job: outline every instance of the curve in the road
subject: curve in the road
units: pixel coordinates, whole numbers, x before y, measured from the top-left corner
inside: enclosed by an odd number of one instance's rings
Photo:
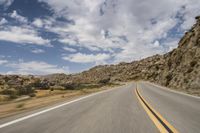
[[[143,98],[138,89],[138,85],[137,84],[135,91],[135,93],[142,106],[149,116],[154,123],[161,133],[178,133],[178,131],[166,120],[154,109],[152,107],[147,101]]]

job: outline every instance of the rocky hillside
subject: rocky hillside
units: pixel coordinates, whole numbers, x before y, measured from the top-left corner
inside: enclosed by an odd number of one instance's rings
[[[199,93],[200,91],[200,17],[196,17],[197,23],[187,32],[186,32],[184,36],[180,41],[177,48],[170,52],[166,54],[165,54],[163,58],[165,63],[164,64],[163,70],[161,72],[158,76],[159,80],[152,80],[155,82],[159,83],[163,85],[168,86],[173,88],[182,89],[190,93]]]
[[[87,87],[94,87],[117,82],[121,81],[144,80],[150,81],[156,83],[172,88],[192,94],[196,95],[200,95],[200,17],[196,17],[197,22],[194,25],[183,37],[179,42],[178,47],[172,51],[163,55],[156,55],[143,59],[139,61],[134,61],[130,63],[121,63],[117,65],[109,65],[97,66],[81,73],[70,75],[60,74],[56,74],[48,75],[40,77],[29,76],[9,75],[0,75],[0,94],[15,96],[18,95],[30,95],[34,94],[34,89],[79,89]]]
[[[121,81],[138,80],[145,80],[153,82],[172,88],[188,92],[189,93],[199,95],[200,93],[200,17],[196,17],[196,23],[183,37],[179,42],[178,47],[172,51],[163,55],[155,55],[151,57],[146,58],[139,61],[134,61],[130,63],[121,63],[117,65],[111,65],[97,66],[87,71],[82,72],[82,73],[71,76],[69,79],[72,82],[87,83],[96,82],[94,83],[109,82]]]

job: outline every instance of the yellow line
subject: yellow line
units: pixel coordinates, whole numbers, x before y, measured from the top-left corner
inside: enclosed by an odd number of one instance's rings
[[[161,133],[168,133],[168,131],[166,129],[160,122],[152,113],[149,109],[150,108],[160,119],[161,120],[166,124],[164,125],[167,125],[170,130],[174,133],[178,133],[178,131],[168,122],[154,109],[152,107],[141,95],[138,89],[138,84],[135,90],[136,95],[137,97],[144,109],[147,113],[158,129]],[[148,106],[148,107],[143,103],[145,102]],[[144,102],[142,100],[143,98]],[[140,98],[139,96],[140,94]]]

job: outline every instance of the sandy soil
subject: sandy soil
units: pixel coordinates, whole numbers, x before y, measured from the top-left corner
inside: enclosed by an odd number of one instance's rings
[[[27,111],[40,108],[45,106],[52,105],[58,102],[62,102],[63,101],[72,99],[85,95],[96,92],[112,88],[110,87],[104,87],[100,88],[87,89],[79,90],[74,90],[58,91],[58,90],[51,92],[48,90],[44,91],[46,90],[38,91],[38,92],[36,97],[31,98],[20,101],[15,101],[5,102],[0,104],[0,118],[1,118],[13,115]]]

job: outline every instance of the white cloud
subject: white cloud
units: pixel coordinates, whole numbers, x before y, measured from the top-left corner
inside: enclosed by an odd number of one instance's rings
[[[63,67],[61,68],[56,65],[53,65],[45,62],[39,61],[33,61],[25,62],[22,60],[18,61],[20,62],[14,63],[10,63],[6,65],[9,67],[11,67],[15,69],[14,71],[10,71],[6,74],[26,74],[24,75],[28,74],[41,75],[55,73],[67,73],[69,72],[68,67]]]
[[[4,18],[3,17],[0,21],[0,26],[7,23],[8,21]]]
[[[82,63],[94,63],[98,64],[110,62],[115,63],[122,61],[130,61],[140,59],[155,54],[162,54],[176,47],[180,38],[172,35],[169,36],[169,31],[176,32],[176,29],[181,32],[186,30],[192,26],[194,22],[194,17],[200,13],[200,0],[119,0],[42,0],[38,0],[40,1],[47,2],[55,11],[55,15],[48,17],[35,18],[33,22],[29,22],[27,18],[20,15],[20,12],[14,11],[7,15],[21,23],[17,26],[9,25],[8,20],[10,19],[0,19],[0,31],[0,40],[8,41],[23,44],[33,44],[45,46],[52,46],[49,42],[56,40],[63,44],[63,49],[74,53],[69,55],[63,55],[63,59],[71,62]],[[18,72],[27,73],[36,73],[38,74],[43,73],[62,72],[66,68],[61,68],[56,65],[49,64],[45,62],[32,61],[28,62],[21,61],[11,64],[5,60],[0,60],[0,64],[4,65],[7,64],[12,67],[18,69],[14,73]],[[47,32],[49,31],[57,34],[58,38],[48,39],[42,38],[40,34],[44,28]],[[90,53],[79,53],[79,51],[70,47],[83,48],[87,48]],[[61,17],[70,20],[74,20],[73,24],[66,22],[61,22],[57,20],[57,17]],[[4,4],[7,8],[14,0],[0,0],[0,4]],[[46,51],[40,49],[34,49],[30,52],[37,53],[42,53]],[[175,30],[171,30],[175,27]]]
[[[113,62],[136,60],[142,58],[155,54],[161,54],[177,46],[174,42],[170,42],[167,40],[174,40],[174,35],[168,36],[170,30],[171,30],[175,27],[180,31],[187,30],[194,22],[194,18],[200,11],[200,0],[147,0],[143,1],[139,0],[77,0],[69,0],[65,1],[61,0],[39,0],[45,2],[46,2],[54,9],[56,14],[51,18],[37,19],[31,24],[40,28],[43,27],[48,31],[53,32],[60,36],[56,39],[61,43],[78,47],[84,47],[94,52],[108,51],[110,55],[114,56]],[[25,40],[19,37],[11,38],[18,42],[32,42],[42,45],[46,44],[50,41],[42,38],[35,34],[31,34],[33,38]],[[79,57],[81,54],[87,60],[84,62],[97,62],[92,59],[98,54],[89,54],[87,55],[79,53],[66,57],[62,57],[66,60],[76,62],[80,62]],[[58,24],[56,18],[61,16],[69,20],[74,20],[73,24],[66,23]],[[177,13],[182,17],[183,21],[177,17]],[[73,51],[73,50],[65,47],[65,50],[69,51]],[[16,11],[13,16],[19,16]],[[11,37],[3,34],[5,38]],[[20,17],[14,17],[19,19],[20,21]],[[21,35],[27,35],[26,33]],[[15,31],[14,34],[16,36]]]
[[[3,30],[0,30],[0,40],[8,41],[17,43],[28,44],[33,44],[47,46],[51,46],[50,43],[51,42],[47,39],[44,39],[38,35],[37,30],[36,32],[33,28],[24,26],[25,27],[9,26],[11,27],[7,27]]]
[[[185,30],[189,29],[195,22],[195,17],[200,15],[200,7],[199,9],[200,5],[200,1],[198,0],[187,0],[186,5],[185,3],[185,8],[182,10],[181,11],[183,15],[184,13],[183,18],[184,20],[182,25],[181,26],[182,29]]]
[[[0,0],[0,5],[4,5],[5,7],[9,7],[13,2],[15,0]]]
[[[65,50],[71,52],[77,52],[77,50],[73,48],[67,47],[66,46],[62,48]]]
[[[32,50],[31,51],[31,52],[37,54],[44,53],[45,51],[41,49],[34,49]]]
[[[34,20],[32,24],[37,27],[41,28],[43,25],[43,21],[40,19],[38,18]]]
[[[4,64],[8,63],[8,61],[3,59],[4,60],[0,59],[0,65],[4,65]]]
[[[159,42],[155,40],[168,40],[168,32],[176,26],[181,21],[177,16],[178,12],[183,15],[184,21],[182,26],[189,28],[193,24],[195,15],[200,12],[200,2],[197,0],[164,0],[166,1],[154,0],[143,1],[139,0],[96,0],[90,1],[86,0],[76,1],[48,0],[39,0],[45,2],[46,2],[55,10],[57,14],[66,18],[74,20],[76,24],[70,25],[57,25],[54,27],[49,27],[49,30],[56,33],[60,35],[60,39],[58,39],[61,43],[74,45],[80,47],[84,47],[92,51],[96,51],[100,52],[101,50],[110,51],[113,53],[114,49],[121,49],[114,53],[115,58],[114,62],[139,59],[145,57],[155,54],[159,54],[163,53],[167,50],[171,49],[171,45],[163,41],[158,43]],[[126,40],[119,38],[122,36],[126,37]],[[73,37],[68,38],[69,34]],[[157,6],[155,9],[155,4]]]
[[[144,2],[137,0],[120,0],[116,1],[110,0],[105,1],[107,4],[103,4],[104,0],[95,0],[88,2],[88,0],[79,1],[79,4],[75,1],[48,0],[43,2],[49,3],[56,12],[58,14],[75,21],[75,25],[58,25],[55,27],[51,27],[50,30],[60,35],[60,39],[59,40],[61,43],[74,45],[87,48],[92,51],[100,51],[102,50],[113,51],[113,49],[121,49],[121,52],[115,53],[115,60],[119,61],[131,59],[136,59],[157,53],[163,53],[162,47],[155,47],[152,43],[159,39],[167,37],[167,32],[171,29],[177,24],[178,20],[175,18],[176,14],[180,9],[186,2],[181,0],[175,2],[172,0],[165,1],[155,0],[151,0]],[[126,36],[127,42],[120,38],[122,36]],[[100,8],[103,12],[103,15],[100,14]],[[73,38],[68,38],[69,33]],[[155,8],[155,4],[158,5],[159,8]],[[156,23],[150,23],[153,19]],[[109,34],[109,36],[105,37],[106,34]],[[145,47],[145,51],[141,50]],[[128,55],[133,56],[128,58]],[[140,51],[136,51],[137,48]]]
[[[108,54],[103,53],[101,54],[90,54],[76,53],[77,54],[73,54],[66,56],[64,56],[63,59],[71,62],[80,63],[92,63],[101,64],[106,62],[106,60],[107,60],[112,57]]]
[[[10,17],[11,17],[15,19],[20,22],[25,23],[29,22],[28,21],[27,18],[24,17],[18,14],[16,10],[15,10],[11,13]]]
[[[159,41],[157,39],[153,44],[154,47],[159,47],[160,45]]]
[[[73,39],[68,38],[65,38],[57,40],[62,43],[72,45],[76,45],[77,42]]]

